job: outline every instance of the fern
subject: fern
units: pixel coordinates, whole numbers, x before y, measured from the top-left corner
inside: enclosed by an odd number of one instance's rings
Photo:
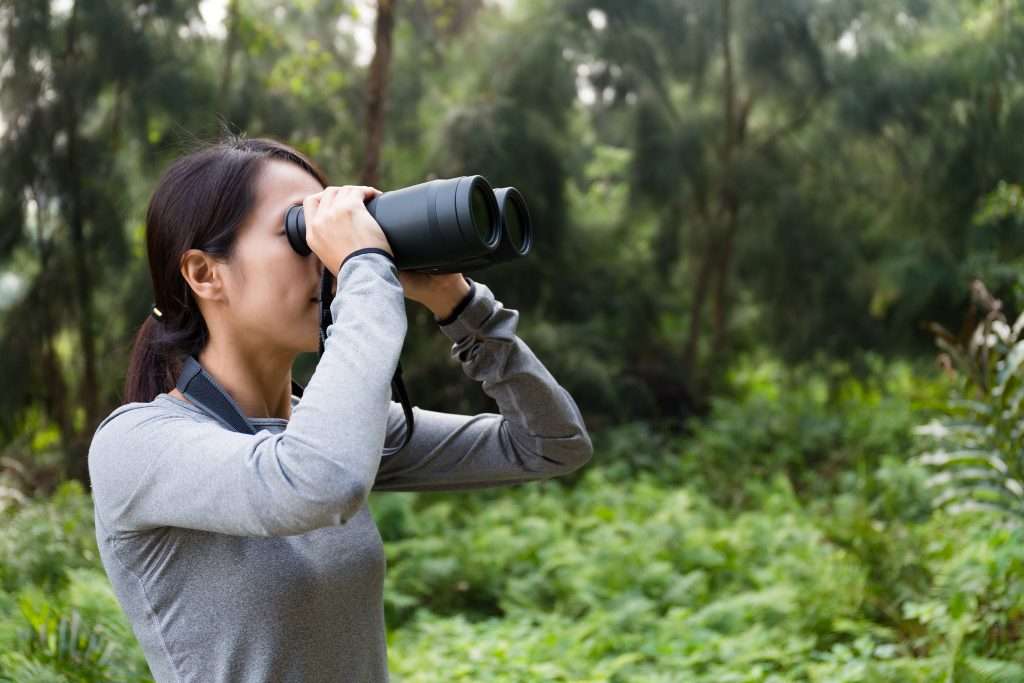
[[[22,649],[29,658],[59,671],[75,682],[89,683],[109,680],[108,659],[111,645],[96,627],[83,620],[77,610],[72,609],[68,615],[58,615],[46,610],[41,613],[30,610],[26,603],[22,603],[22,612],[31,624],[21,632]]]
[[[67,683],[68,678],[51,666],[28,658],[20,653],[6,653],[0,655],[0,683]]]
[[[1019,683],[1024,680],[1024,666],[1018,663],[1002,660],[977,657],[966,654],[964,646],[967,625],[962,623],[954,630],[944,683]]]
[[[972,305],[960,334],[954,335],[936,322],[930,325],[942,353],[939,360],[955,380],[951,395],[943,407],[944,415],[916,429],[916,434],[927,441],[930,448],[920,459],[934,471],[928,483],[937,493],[935,504],[953,511],[990,510],[1018,521],[1024,520],[1024,451],[1021,447],[1024,425],[1024,313],[1010,327],[1003,313],[1001,302],[990,295],[980,281],[972,283]],[[983,314],[978,321],[979,308]]]

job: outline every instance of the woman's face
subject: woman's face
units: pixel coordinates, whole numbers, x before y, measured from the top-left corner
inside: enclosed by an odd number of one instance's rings
[[[225,290],[230,302],[228,308],[233,331],[239,335],[238,341],[244,346],[256,339],[261,340],[260,347],[272,352],[316,352],[319,348],[319,303],[312,299],[319,299],[323,265],[313,252],[303,257],[293,250],[284,231],[285,214],[291,205],[300,204],[306,196],[320,192],[323,188],[316,178],[295,164],[277,159],[265,161],[257,180],[253,210],[241,228],[231,259],[223,270]]]

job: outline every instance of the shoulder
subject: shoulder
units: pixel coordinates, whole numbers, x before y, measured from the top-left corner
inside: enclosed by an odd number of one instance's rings
[[[152,461],[152,454],[170,438],[169,429],[174,422],[183,418],[174,414],[173,408],[162,405],[158,402],[133,402],[116,407],[101,421],[94,432],[88,449],[87,460],[92,497],[95,505],[106,508],[108,501],[121,501],[133,488],[136,480]]]
[[[172,406],[154,400],[150,402],[134,402],[121,405],[112,410],[98,425],[93,435],[93,443],[102,433],[104,440],[116,436],[122,436],[144,424],[155,424],[170,419],[185,418],[189,416]]]
[[[99,424],[94,432],[94,436],[101,431],[116,423],[118,427],[135,418],[145,415],[150,415],[155,414],[161,409],[155,403],[135,402],[121,405],[112,410]],[[126,419],[118,419],[126,417]]]
[[[186,410],[160,401],[127,403],[115,408],[100,422],[92,436],[87,457],[90,476],[93,481],[105,479],[114,472],[125,473],[145,464],[147,457],[180,438],[182,431],[202,424],[202,419]]]
[[[104,521],[115,521],[146,478],[160,479],[178,473],[177,465],[186,451],[227,447],[225,441],[235,435],[222,427],[214,420],[189,408],[163,400],[123,404],[111,411],[99,424],[92,437],[87,456],[87,462],[94,505],[103,510]]]

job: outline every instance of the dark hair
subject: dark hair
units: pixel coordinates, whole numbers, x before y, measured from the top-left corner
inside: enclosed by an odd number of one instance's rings
[[[176,160],[167,168],[158,182],[149,203],[146,218],[147,253],[154,294],[153,299],[162,316],[159,320],[148,314],[135,336],[123,392],[123,402],[150,402],[159,394],[174,389],[184,356],[198,354],[208,341],[208,330],[191,290],[180,271],[180,259],[188,249],[198,249],[224,259],[230,258],[240,228],[255,203],[255,185],[261,168],[269,160],[281,160],[294,163],[314,176],[325,188],[328,184],[324,173],[302,153],[283,143],[269,139],[230,135],[218,142],[205,143]]]

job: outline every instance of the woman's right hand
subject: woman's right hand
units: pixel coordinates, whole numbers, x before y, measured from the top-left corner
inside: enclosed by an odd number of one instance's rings
[[[329,186],[320,192],[306,197],[303,202],[303,210],[306,229],[306,241],[309,247],[336,278],[342,262],[350,254],[359,249],[372,247],[382,249],[393,256],[393,252],[382,229],[367,209],[365,203],[383,192],[372,187],[348,185],[344,186]]]

